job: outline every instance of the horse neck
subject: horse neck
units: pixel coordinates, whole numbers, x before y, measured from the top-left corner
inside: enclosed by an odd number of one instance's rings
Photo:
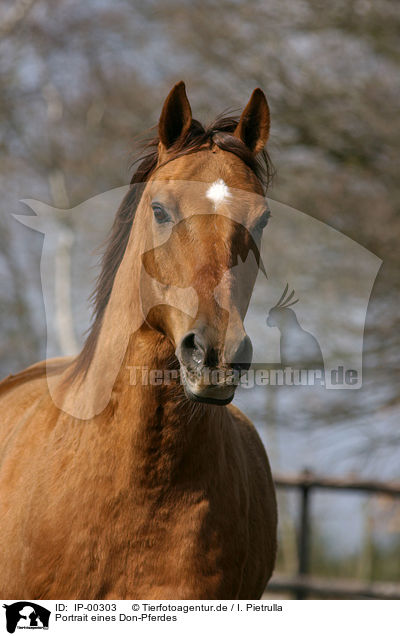
[[[82,370],[71,381],[70,370],[66,371],[60,379],[48,379],[49,390],[56,406],[78,419],[88,420],[102,413],[110,401],[114,385],[120,373],[126,354],[131,336],[141,328],[143,321],[141,313],[140,282],[141,262],[140,258],[143,248],[140,242],[140,233],[136,232],[131,234],[124,256],[117,271],[109,300],[101,320],[101,324],[97,334],[94,351],[87,356],[84,349],[78,359]]]
[[[166,337],[151,329],[144,326],[131,337],[124,361],[115,384],[112,398],[113,426],[118,427],[123,444],[130,448],[133,455],[132,464],[140,475],[140,483],[145,487],[157,487],[179,482],[193,472],[193,466],[197,467],[199,475],[210,466],[210,456],[223,446],[221,441],[223,420],[226,416],[225,408],[193,403],[186,398],[178,379],[170,377],[171,383],[159,382],[162,375],[176,369],[173,347]],[[157,384],[150,380],[152,371],[157,371]]]

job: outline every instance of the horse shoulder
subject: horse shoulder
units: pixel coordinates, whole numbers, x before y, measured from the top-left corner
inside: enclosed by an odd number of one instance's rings
[[[243,572],[240,598],[256,598],[261,596],[272,573],[275,564],[277,545],[277,508],[274,484],[268,457],[264,446],[253,423],[235,406],[231,405],[228,408],[233,422],[236,426],[239,433],[246,465],[248,496],[248,553]]]
[[[37,388],[39,381],[43,387],[49,374],[51,376],[63,372],[74,358],[55,358],[53,359],[43,360],[32,365],[15,374],[11,374],[5,378],[0,383],[0,400],[8,395],[11,391],[28,392],[33,388]],[[14,400],[17,396],[13,395]]]
[[[270,466],[266,450],[254,425],[249,418],[242,413],[235,405],[228,405],[231,420],[236,426],[242,446],[247,465],[251,469],[249,474],[257,477],[272,484],[272,479]]]
[[[38,404],[43,404],[43,398],[50,398],[48,389],[47,378],[63,372],[71,362],[71,358],[56,358],[49,360],[45,360],[30,366],[16,374],[10,375],[0,382],[0,418],[1,422],[0,433],[0,453],[10,434],[13,434],[22,427],[23,423],[36,421]]]

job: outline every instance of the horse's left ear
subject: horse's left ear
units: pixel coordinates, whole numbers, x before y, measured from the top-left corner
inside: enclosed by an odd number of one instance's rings
[[[160,151],[167,151],[179,138],[184,136],[188,131],[192,122],[192,117],[191,108],[186,94],[184,81],[181,81],[174,86],[170,92],[164,104],[160,118],[158,128],[160,143]]]
[[[269,137],[270,121],[270,113],[268,104],[264,93],[260,88],[256,88],[253,92],[249,101],[240,118],[240,120],[233,134],[237,137],[255,154],[261,151],[264,147]]]

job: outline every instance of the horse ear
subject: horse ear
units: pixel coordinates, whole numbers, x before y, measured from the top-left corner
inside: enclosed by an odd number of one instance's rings
[[[192,117],[191,108],[186,94],[184,81],[181,81],[174,86],[170,92],[164,104],[161,114],[158,127],[161,149],[167,150],[181,137],[186,134],[190,127],[192,122]]]
[[[264,93],[260,88],[256,88],[253,92],[249,101],[240,118],[240,120],[233,134],[237,137],[255,154],[261,151],[264,147],[269,137],[270,121],[270,113],[268,104]]]

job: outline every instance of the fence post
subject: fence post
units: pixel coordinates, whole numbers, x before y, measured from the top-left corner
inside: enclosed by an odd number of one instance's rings
[[[303,470],[304,483],[300,486],[301,496],[301,506],[300,517],[299,540],[298,544],[299,548],[298,573],[301,576],[309,574],[310,558],[310,522],[309,517],[311,488],[307,483],[307,479],[311,473],[307,470]],[[304,590],[298,590],[296,596],[298,600],[305,599],[307,595]]]
[[[308,598],[310,594],[316,594],[323,597],[330,597],[361,598],[396,599],[400,598],[399,586],[394,582],[368,584],[358,581],[339,581],[339,586],[335,580],[331,583],[328,579],[310,580],[308,576],[310,572],[311,543],[312,539],[310,513],[312,489],[318,489],[340,491],[355,491],[387,495],[394,498],[400,498],[400,482],[384,482],[348,477],[341,478],[335,477],[319,477],[306,469],[302,473],[294,475],[274,474],[274,480],[277,488],[295,488],[296,496],[300,493],[300,517],[299,522],[296,526],[296,540],[298,552],[297,576],[279,581],[279,575],[274,577],[270,585],[271,590],[286,591],[291,592],[296,599]]]

